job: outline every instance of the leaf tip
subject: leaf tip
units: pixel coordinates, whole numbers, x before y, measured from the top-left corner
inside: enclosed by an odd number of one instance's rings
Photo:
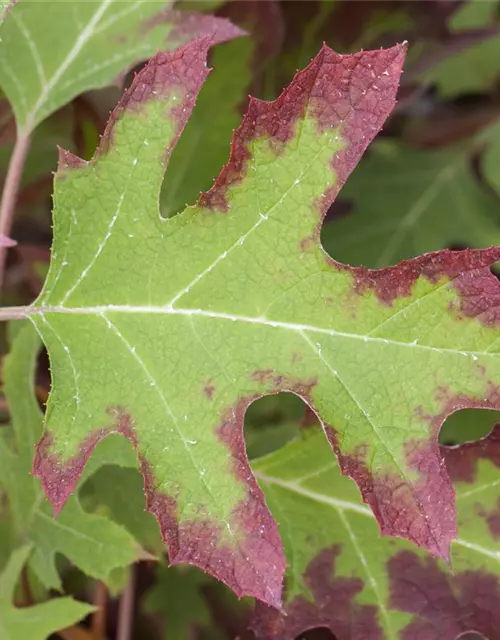
[[[87,164],[87,161],[74,154],[70,151],[65,149],[58,145],[57,146],[58,154],[57,169],[56,173],[59,175],[70,169],[77,169]]]

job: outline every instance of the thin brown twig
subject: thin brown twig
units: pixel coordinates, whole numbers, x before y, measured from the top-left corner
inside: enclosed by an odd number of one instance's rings
[[[120,601],[118,615],[118,619],[117,640],[131,640],[132,636],[133,617],[134,607],[135,583],[135,567],[132,563],[129,568],[129,572],[128,581]]]
[[[0,236],[10,236],[19,187],[25,161],[30,144],[31,138],[29,134],[23,133],[19,133],[10,160],[4,185],[0,207]],[[5,246],[0,246],[0,287],[3,282],[7,249]]]
[[[102,581],[98,581],[95,586],[93,601],[93,603],[96,607],[96,611],[92,614],[92,634],[93,640],[103,640],[106,636],[106,624],[107,602],[107,597],[108,597],[106,585]]]

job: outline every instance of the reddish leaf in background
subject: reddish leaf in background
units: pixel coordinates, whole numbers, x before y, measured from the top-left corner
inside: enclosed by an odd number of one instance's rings
[[[380,626],[381,621],[396,621],[401,611],[412,616],[395,636],[400,640],[456,640],[467,632],[481,633],[487,640],[500,640],[500,583],[497,572],[487,570],[494,559],[483,555],[490,553],[489,548],[472,550],[462,546],[462,567],[467,565],[467,554],[479,551],[478,564],[454,572],[431,556],[414,553],[394,539],[377,540],[378,545],[386,545],[386,549],[378,548],[379,558],[388,557],[386,565],[387,574],[381,580],[382,570],[370,557],[369,537],[364,537],[359,528],[363,522],[355,520],[355,511],[347,508],[340,520],[343,531],[331,531],[332,541],[341,539],[349,532],[346,545],[337,543],[317,553],[302,576],[306,594],[291,597],[282,613],[257,602],[251,626],[259,640],[288,640],[317,627],[325,628],[332,632],[337,640],[382,640],[389,637]],[[500,467],[500,424],[489,435],[475,442],[440,448],[449,474],[457,482],[471,486],[475,500],[498,483],[490,483],[491,474],[481,483],[475,485],[478,461],[486,461]],[[498,540],[499,498],[495,507],[483,513],[488,525],[492,540]],[[349,575],[352,559],[350,546],[354,542],[357,557],[366,559],[361,574]],[[342,497],[341,485],[336,490],[339,494],[339,503],[328,508],[341,511]],[[283,456],[282,460],[291,461],[283,468],[292,473],[294,457]],[[301,528],[310,526],[312,541],[316,534],[314,524],[306,525],[301,521]],[[384,594],[386,578],[388,582],[387,602]],[[291,474],[289,486],[296,487]],[[294,587],[297,588],[297,577],[293,576]],[[375,594],[374,585],[378,584],[379,591]],[[274,464],[280,461],[278,453]],[[269,469],[275,468],[270,461]]]
[[[298,596],[286,607],[285,615],[271,608],[258,604],[257,611],[252,627],[259,639],[266,640],[287,640],[298,637],[307,630],[319,627],[330,629],[335,635],[336,640],[383,640],[383,632],[377,620],[377,606],[357,603],[356,598],[364,587],[364,582],[360,578],[336,577],[335,572],[336,557],[342,552],[338,545],[330,549],[326,549],[310,562],[304,576],[304,581],[310,591],[311,597]]]
[[[445,573],[433,558],[428,557],[424,559],[409,551],[401,551],[389,561],[388,569],[390,582],[390,608],[413,614],[415,618],[402,631],[399,637],[403,640],[455,640],[464,632],[478,632],[489,640],[498,640],[500,627],[500,584],[497,576],[488,572],[474,571],[459,572],[452,576]]]

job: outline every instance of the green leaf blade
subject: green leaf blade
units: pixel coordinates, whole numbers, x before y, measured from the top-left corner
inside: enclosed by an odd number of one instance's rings
[[[0,83],[13,106],[19,130],[28,134],[51,113],[84,91],[105,86],[116,80],[135,64],[150,57],[159,49],[173,49],[197,36],[212,35],[215,41],[225,41],[243,33],[226,20],[208,16],[170,11],[171,2],[151,2],[142,0],[125,5],[115,0],[100,0],[96,2],[71,3],[47,2],[42,4],[20,2],[13,7],[2,26]]]
[[[460,148],[435,152],[415,151],[390,142],[383,141],[373,144],[370,154],[354,173],[342,193],[342,197],[352,204],[350,214],[326,224],[321,236],[326,249],[340,261],[377,268],[389,266],[409,257],[458,245],[477,248],[500,244],[498,229],[498,202],[478,184],[472,173],[470,153]]]

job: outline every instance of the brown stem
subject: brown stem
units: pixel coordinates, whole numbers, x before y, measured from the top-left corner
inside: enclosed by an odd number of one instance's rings
[[[134,602],[135,582],[135,569],[133,563],[129,568],[129,576],[127,585],[122,595],[120,602],[118,614],[118,621],[117,640],[131,640],[132,633]]]
[[[34,601],[30,585],[27,570],[25,565],[21,572],[21,586],[23,597],[23,605],[28,606],[33,605]]]
[[[95,587],[94,596],[93,600],[96,607],[96,611],[92,616],[92,634],[93,640],[104,640],[106,633],[106,616],[107,594],[107,590],[106,586],[102,581],[98,581]]]
[[[17,197],[22,174],[25,161],[30,144],[30,135],[25,133],[19,133],[10,160],[4,185],[0,207],[0,236],[10,236]],[[7,249],[6,247],[0,245],[0,287],[3,282]]]

